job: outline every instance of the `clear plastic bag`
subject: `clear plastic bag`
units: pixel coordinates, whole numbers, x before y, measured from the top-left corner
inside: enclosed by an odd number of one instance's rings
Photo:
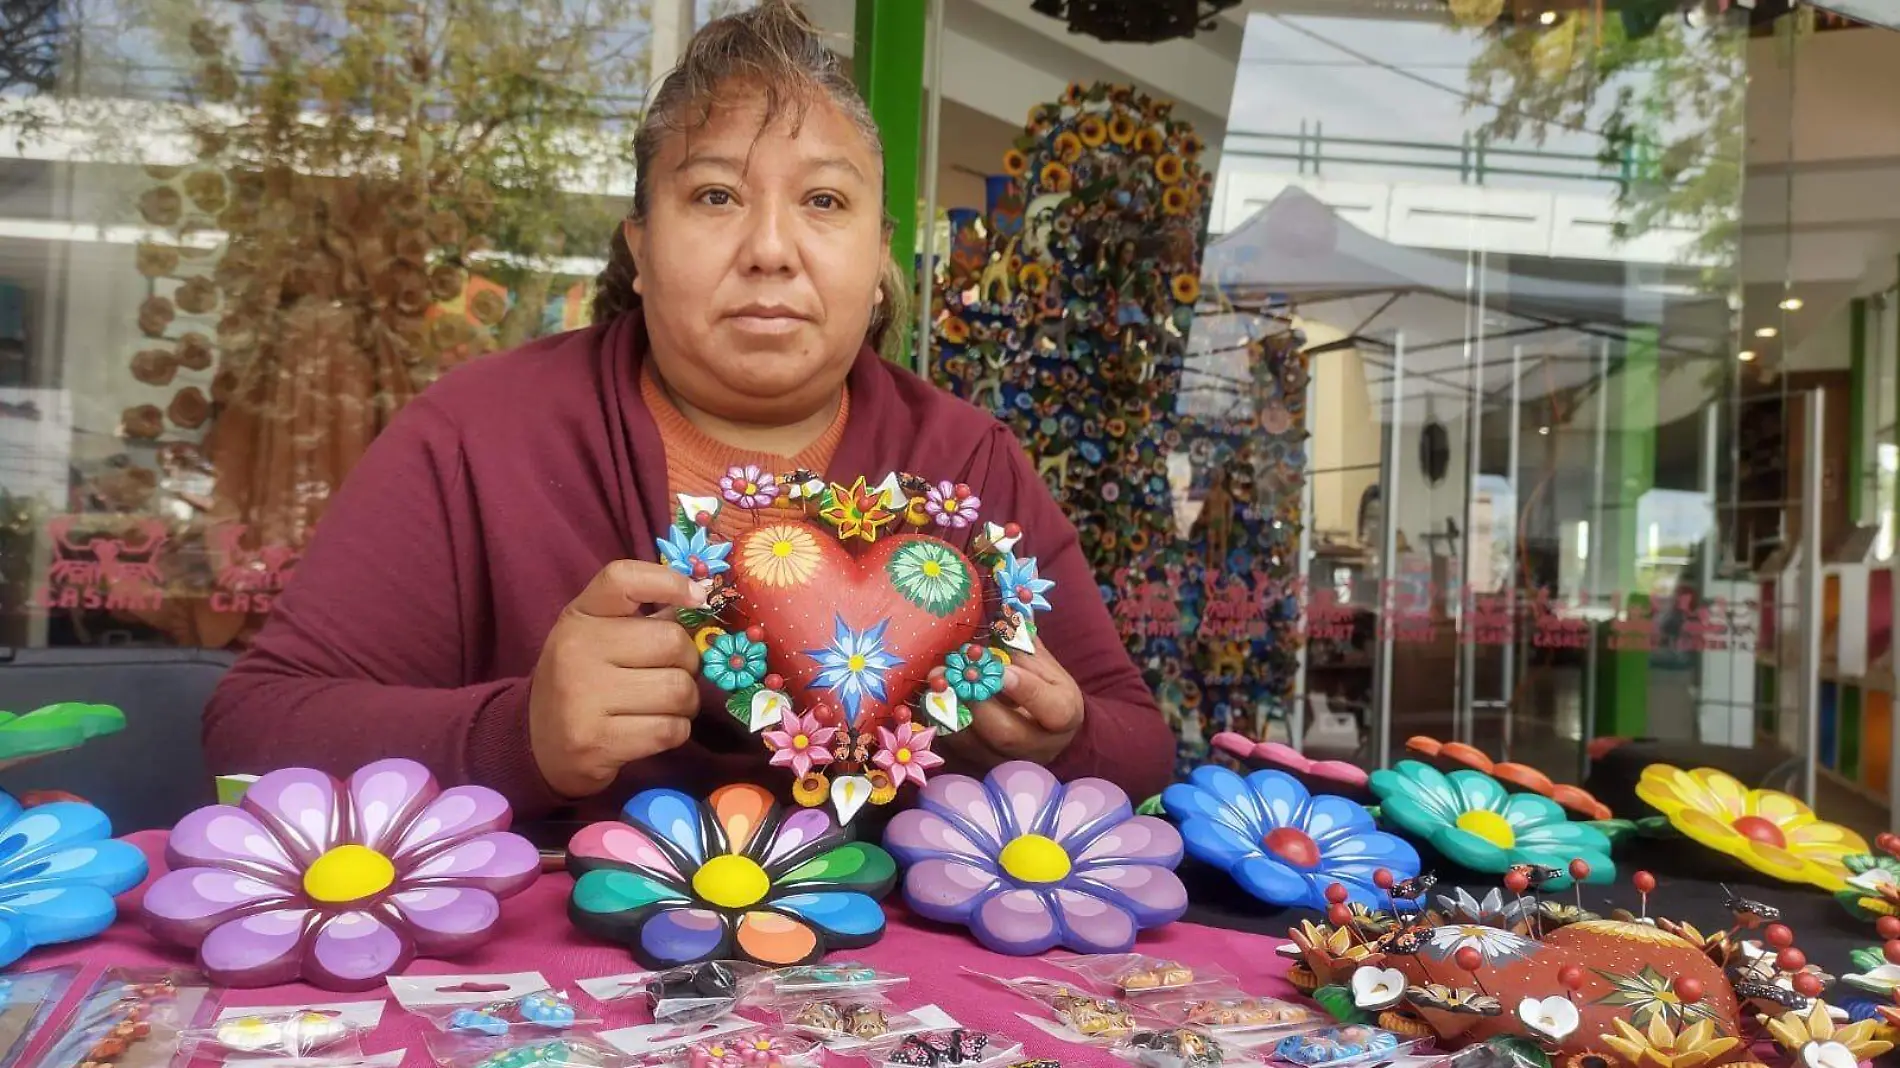
[[[1271,1058],[1306,1068],[1346,1068],[1351,1065],[1392,1059],[1420,1044],[1419,1040],[1405,1038],[1378,1027],[1358,1024],[1347,1024],[1289,1036],[1280,1040],[1270,1048]]]
[[[1224,1043],[1217,1037],[1201,1029],[1188,1027],[1172,1027],[1159,1029],[1142,1029],[1129,1036],[1127,1041],[1113,1050],[1116,1056],[1145,1068],[1219,1068],[1223,1065],[1238,1064],[1250,1059],[1245,1053]]]
[[[57,1024],[59,1039],[39,1055],[34,1068],[74,1068],[87,1063],[110,1063],[113,1068],[168,1068],[181,1046],[181,1031],[205,1025],[222,994],[202,974],[190,969],[131,969],[114,967],[104,971],[75,1008]]]
[[[44,1027],[79,973],[79,967],[70,965],[39,971],[19,973],[0,979],[0,1065],[12,1065]]]
[[[1238,982],[1230,972],[1217,966],[1190,966],[1180,962],[1139,953],[1093,955],[1049,960],[1050,964],[1073,973],[1093,990],[1112,993],[1125,998],[1145,998],[1152,995],[1210,985],[1233,986]]]
[[[969,973],[994,982],[1044,1007],[1054,1019],[1055,1028],[1042,1028],[1054,1036],[1069,1041],[1087,1044],[1109,1044],[1125,1039],[1138,1029],[1131,1009],[1118,999],[1090,994],[1073,986],[1037,977],[1006,978],[966,969]],[[1033,1023],[1047,1022],[1025,1014],[1023,1018]]]
[[[1330,1022],[1330,1018],[1304,1005],[1269,997],[1251,996],[1227,987],[1203,987],[1190,989],[1138,1003],[1141,1014],[1171,1026],[1195,1028],[1216,1036],[1263,1035],[1276,1032],[1318,1029]]]
[[[580,981],[577,985],[593,999],[606,1004],[634,998],[643,999],[655,1022],[684,1024],[715,1020],[754,1000],[766,971],[758,965],[736,961],[711,961],[659,971],[649,971]]]
[[[570,996],[547,982],[539,972],[438,977],[391,977],[387,983],[402,1008],[427,1020],[439,1030],[501,1038],[514,1031],[547,1032],[595,1026],[602,1022],[597,1014],[577,1007]]]
[[[822,1061],[821,1045],[816,1039],[761,1027],[698,1041],[672,1052],[664,1063],[679,1068],[813,1068]]]
[[[346,1058],[361,1055],[361,1039],[377,1025],[336,1009],[312,1007],[266,1007],[229,1014],[203,1027],[180,1031],[181,1049],[196,1057],[259,1059],[268,1058]]]
[[[924,1029],[916,1018],[897,1009],[888,999],[876,994],[861,997],[819,998],[787,1002],[777,1008],[780,1025],[793,1033],[811,1036],[832,1045],[847,1044],[856,1045],[877,1043],[890,1037]]]
[[[874,1044],[862,1054],[873,1064],[888,1068],[999,1068],[1003,1065],[1013,1065],[1022,1059],[1023,1045],[1014,1039],[970,1028],[951,1028],[915,1032]]]
[[[875,993],[886,993],[910,981],[908,976],[882,971],[870,965],[853,961],[801,966],[774,970],[760,977],[759,988],[761,996],[775,1002],[791,999],[806,999],[814,997],[849,997]]]
[[[524,1034],[502,1037],[478,1036],[454,1032],[440,1032],[425,1035],[425,1043],[434,1062],[441,1068],[622,1068],[630,1062],[627,1056],[590,1033],[577,1031],[558,1036],[530,1037]]]

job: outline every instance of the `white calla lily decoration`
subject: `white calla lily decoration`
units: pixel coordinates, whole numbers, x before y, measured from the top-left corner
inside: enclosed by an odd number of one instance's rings
[[[1580,1022],[1578,1008],[1565,996],[1552,996],[1541,999],[1527,997],[1520,1001],[1517,1008],[1517,1014],[1526,1027],[1539,1035],[1554,1041],[1562,1041],[1575,1031]]]

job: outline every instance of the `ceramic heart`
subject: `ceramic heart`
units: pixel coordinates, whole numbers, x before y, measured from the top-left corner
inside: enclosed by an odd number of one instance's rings
[[[738,539],[730,556],[734,591],[739,595],[731,616],[735,628],[761,627],[767,637],[769,669],[783,678],[798,707],[814,707],[822,723],[851,725],[863,732],[891,722],[891,711],[907,704],[951,651],[986,637],[982,581],[970,560],[944,541],[916,535],[888,536],[854,556],[827,530],[798,521],[778,521],[752,529]]]

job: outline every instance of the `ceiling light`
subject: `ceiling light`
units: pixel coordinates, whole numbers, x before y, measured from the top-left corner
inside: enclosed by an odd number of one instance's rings
[[[1559,17],[1557,12],[1553,10],[1546,10],[1539,15],[1539,21],[1542,25],[1549,26],[1555,24]]]
[[[1739,361],[1744,362],[1751,362],[1755,360],[1757,354],[1752,350],[1742,350],[1736,354]]]
[[[1548,436],[1551,428],[1547,425],[1538,427],[1538,434]]]
[[[1754,333],[1756,337],[1765,339],[1777,337],[1779,333],[1779,329],[1771,325],[1757,328]]]
[[[1801,298],[1791,296],[1779,302],[1780,309],[1787,311],[1798,311],[1805,305]]]

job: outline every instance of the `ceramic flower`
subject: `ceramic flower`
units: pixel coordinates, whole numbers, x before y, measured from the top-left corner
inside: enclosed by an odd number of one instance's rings
[[[814,711],[801,716],[788,710],[782,713],[780,730],[764,732],[763,739],[773,751],[771,765],[792,768],[795,776],[803,780],[814,768],[830,764],[833,758],[829,747],[839,728],[820,724]]]
[[[821,561],[821,551],[815,534],[807,527],[790,524],[776,524],[745,540],[743,559],[746,572],[769,588],[787,588],[801,586],[815,574]]]
[[[732,466],[720,481],[721,494],[727,502],[745,510],[756,510],[770,506],[779,496],[780,488],[777,478],[774,474],[764,471],[754,464]]]
[[[966,601],[973,578],[970,569],[960,554],[945,543],[926,540],[907,541],[892,555],[887,567],[894,586],[907,600],[939,617],[949,616]]]
[[[745,633],[726,633],[713,636],[702,656],[703,675],[722,690],[735,691],[758,685],[768,671],[765,644],[751,640]]]
[[[1363,802],[1373,798],[1368,786],[1368,773],[1357,765],[1334,760],[1311,760],[1292,747],[1276,742],[1257,742],[1237,732],[1218,732],[1210,741],[1211,746],[1234,757],[1253,768],[1270,767],[1290,773],[1305,786],[1310,794],[1334,794]]]
[[[938,526],[959,529],[967,528],[975,522],[980,514],[981,498],[971,492],[968,486],[954,485],[947,481],[943,481],[928,489],[925,498],[925,511]]]
[[[146,924],[158,938],[197,948],[199,965],[214,981],[231,986],[265,986],[300,980],[334,991],[370,989],[417,957],[462,953],[488,939],[501,912],[500,900],[527,888],[540,873],[540,854],[527,839],[507,831],[512,816],[505,798],[487,787],[460,786],[441,791],[426,767],[404,758],[366,764],[345,783],[317,770],[294,768],[269,773],[249,786],[239,806],[211,805],[189,814],[172,830],[167,847],[169,873],[154,883],[142,901]]]
[[[936,775],[920,792],[919,807],[896,814],[886,831],[885,844],[907,867],[903,889],[912,908],[929,919],[968,925],[978,940],[993,951],[1019,955],[1039,954],[1060,945],[1081,953],[1126,952],[1141,929],[1172,922],[1185,911],[1188,895],[1173,869],[1182,855],[1181,837],[1171,825],[1154,817],[1136,816],[1122,789],[1102,779],[1082,778],[1063,786],[1044,768],[1021,760],[998,765],[982,782],[962,775]]]
[[[1686,771],[1659,763],[1643,769],[1636,791],[1639,797],[1665,815],[1673,826],[1699,843],[1729,855],[1759,871],[1790,882],[1808,883],[1832,892],[1844,890],[1849,873],[1844,858],[1869,852],[1866,841],[1852,830],[1819,820],[1805,803],[1777,791],[1749,789],[1728,774],[1709,768]]]
[[[1441,742],[1428,736],[1414,736],[1406,740],[1406,748],[1443,772],[1468,768],[1497,778],[1511,792],[1530,792],[1549,797],[1580,818],[1593,821],[1611,819],[1612,811],[1587,791],[1577,786],[1556,783],[1540,770],[1520,763],[1495,762],[1481,750],[1459,742]]]
[[[860,476],[851,487],[834,484],[830,486],[821,516],[834,527],[839,538],[845,540],[860,539],[868,543],[874,542],[883,530],[899,518],[886,505],[886,498],[882,490],[867,486],[865,477]]]
[[[1461,866],[1483,872],[1503,872],[1517,864],[1536,864],[1554,869],[1560,874],[1544,884],[1547,890],[1563,889],[1572,883],[1567,870],[1572,860],[1583,859],[1590,867],[1589,883],[1611,883],[1616,879],[1607,837],[1592,826],[1571,822],[1559,804],[1538,794],[1509,794],[1495,779],[1474,770],[1459,770],[1446,775],[1420,762],[1402,760],[1396,769],[1374,771],[1369,786],[1380,799],[1384,816]]]
[[[1037,561],[1033,558],[1019,558],[1012,552],[1005,552],[997,570],[996,580],[1004,604],[1028,620],[1036,611],[1048,611],[1051,606],[1044,595],[1054,587],[1054,581],[1040,578]]]
[[[892,857],[876,845],[852,841],[828,808],[781,809],[765,788],[745,782],[718,789],[702,803],[674,789],[651,789],[635,795],[622,809],[622,822],[599,822],[579,831],[569,845],[569,868],[576,876],[568,913],[575,924],[592,934],[626,944],[645,967],[662,968],[713,959],[743,959],[774,967],[811,963],[833,949],[864,947],[878,940],[884,931],[884,913],[878,902],[895,880]]]
[[[885,646],[885,635],[890,623],[888,618],[860,631],[847,626],[841,615],[834,619],[834,634],[831,646],[805,652],[822,668],[812,685],[837,692],[849,719],[854,724],[866,697],[879,702],[885,699],[887,674],[902,664]]]
[[[1001,691],[1004,675],[1003,665],[998,657],[986,647],[972,646],[946,654],[944,678],[952,692],[962,701],[973,704],[988,700]]]
[[[1399,881],[1419,874],[1420,860],[1413,847],[1394,835],[1378,830],[1366,807],[1339,796],[1311,796],[1293,776],[1267,768],[1244,778],[1216,764],[1196,768],[1188,782],[1171,785],[1162,794],[1163,807],[1180,825],[1186,848],[1199,859],[1226,870],[1252,894],[1270,903],[1325,910],[1325,890],[1335,882],[1345,886],[1351,901],[1377,908],[1389,906],[1388,895],[1374,885],[1375,872],[1385,868]]]
[[[9,965],[37,946],[88,939],[102,933],[116,918],[115,896],[136,887],[147,874],[147,862],[138,847],[112,838],[109,820],[101,810],[82,802],[53,802],[25,810],[13,796],[0,791],[0,968]]]
[[[1535,899],[1516,897],[1508,903],[1499,888],[1492,888],[1481,901],[1461,887],[1454,890],[1454,895],[1439,895],[1437,900],[1441,909],[1458,922],[1466,922],[1509,930],[1526,921],[1534,909]]]
[[[907,779],[921,786],[926,784],[926,771],[941,766],[944,762],[942,757],[929,749],[936,735],[935,728],[917,729],[912,722],[903,722],[894,730],[879,726],[878,733],[881,747],[873,762],[888,774],[893,787],[901,787]]]
[[[1877,1059],[1894,1048],[1894,1043],[1876,1037],[1880,1025],[1871,1019],[1838,1027],[1832,1019],[1826,1002],[1815,998],[1805,1013],[1789,1012],[1765,1022],[1766,1029],[1777,1044],[1802,1063],[1813,1068],[1833,1068]]]
[[[1679,1029],[1672,1026],[1666,1017],[1659,1015],[1651,1018],[1642,1030],[1621,1018],[1611,1020],[1618,1033],[1601,1035],[1601,1040],[1614,1050],[1633,1068],[1701,1068],[1723,1057],[1741,1043],[1737,1037],[1717,1034],[1715,1022],[1706,1018]]]
[[[690,578],[701,579],[730,570],[727,557],[731,550],[731,544],[726,542],[710,542],[706,528],[696,526],[690,534],[682,535],[677,529],[670,531],[671,537],[658,539],[658,545],[664,563],[670,568]]]
[[[1855,854],[1843,858],[1843,864],[1849,872],[1844,889],[1836,892],[1835,897],[1857,918],[1873,920],[1881,916],[1900,914],[1900,860],[1879,854]]]
[[[1403,999],[1407,985],[1407,980],[1404,974],[1395,969],[1375,967],[1364,967],[1354,972],[1351,979],[1353,1002],[1357,1008],[1370,1011],[1378,1011],[1393,1007]]]
[[[1442,961],[1454,960],[1459,951],[1468,948],[1475,950],[1483,962],[1482,967],[1496,967],[1529,958],[1539,951],[1542,944],[1531,938],[1490,927],[1473,924],[1447,924],[1429,929],[1420,952],[1430,959]]]
[[[1575,1003],[1565,996],[1551,996],[1540,999],[1531,997],[1522,998],[1518,1003],[1517,1014],[1526,1027],[1540,1037],[1560,1042],[1576,1030],[1580,1022],[1580,1015]]]

